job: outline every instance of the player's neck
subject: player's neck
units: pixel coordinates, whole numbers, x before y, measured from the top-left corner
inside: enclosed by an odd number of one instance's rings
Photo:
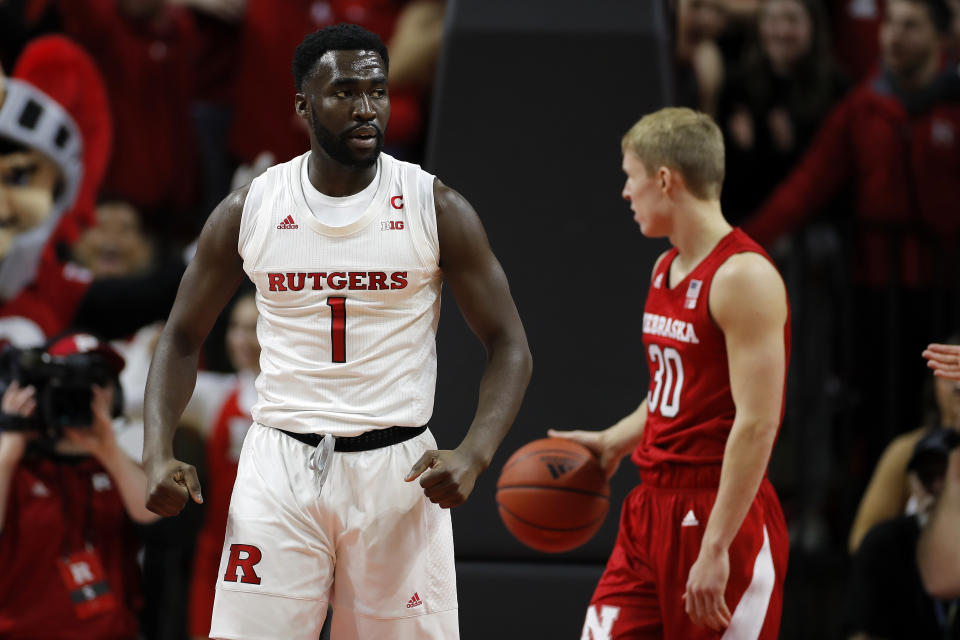
[[[705,258],[721,240],[732,230],[732,226],[724,219],[718,201],[708,201],[694,200],[686,205],[682,213],[675,217],[674,233],[670,236],[671,244],[678,249],[678,260],[681,265],[693,267]]]
[[[345,197],[358,193],[369,186],[376,176],[378,167],[378,162],[369,167],[361,168],[345,165],[331,158],[323,150],[313,149],[308,159],[308,177],[313,187],[322,194],[332,197]]]

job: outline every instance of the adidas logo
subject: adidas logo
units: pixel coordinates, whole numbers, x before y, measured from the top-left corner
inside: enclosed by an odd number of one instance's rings
[[[699,522],[691,509],[687,513],[683,519],[681,523],[681,527],[698,526]]]
[[[545,456],[540,459],[546,466],[551,475],[555,480],[573,469],[576,465],[576,460],[568,457],[550,456]]]
[[[288,215],[277,227],[277,229],[297,229],[298,227],[291,215]]]
[[[417,592],[415,592],[408,602],[405,608],[411,608],[416,607],[422,605],[422,601],[419,596]]]

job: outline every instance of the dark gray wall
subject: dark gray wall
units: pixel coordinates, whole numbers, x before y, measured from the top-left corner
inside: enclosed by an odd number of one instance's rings
[[[633,465],[625,465],[615,477],[610,515],[600,533],[581,549],[557,557],[532,551],[511,538],[498,518],[494,498],[496,479],[507,457],[526,442],[544,436],[548,427],[605,427],[635,408],[644,395],[647,378],[642,353],[640,323],[650,270],[664,243],[643,239],[621,194],[620,137],[639,117],[668,103],[669,86],[665,20],[658,1],[626,2],[619,0],[453,0],[449,6],[446,40],[438,75],[426,167],[472,202],[482,218],[492,245],[507,273],[534,353],[534,375],[522,411],[490,469],[480,480],[470,501],[453,512],[458,556],[469,570],[460,572],[461,608],[465,639],[473,638],[477,624],[491,624],[489,607],[476,599],[503,573],[501,600],[515,598],[541,584],[540,602],[574,595],[580,606],[564,610],[578,626],[595,579],[614,542],[620,502],[636,481]],[[446,291],[438,341],[440,365],[433,429],[442,448],[456,446],[472,419],[484,354]],[[561,614],[532,610],[536,617],[550,616],[563,638],[575,635]],[[485,573],[473,561],[535,562],[540,564],[506,564]],[[525,582],[507,578],[507,566],[527,575]],[[540,633],[515,637],[552,637],[545,626]]]

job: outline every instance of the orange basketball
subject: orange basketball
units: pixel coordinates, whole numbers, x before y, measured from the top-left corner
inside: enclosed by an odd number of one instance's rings
[[[531,442],[517,450],[507,461],[498,479],[496,496],[500,517],[511,534],[521,542],[534,549],[547,552],[559,552],[571,550],[587,542],[602,525],[609,506],[609,486],[604,472],[595,456],[582,445],[560,438],[546,438]]]

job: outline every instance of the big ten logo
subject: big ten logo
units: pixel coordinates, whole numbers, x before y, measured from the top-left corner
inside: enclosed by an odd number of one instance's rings
[[[558,479],[565,474],[571,471],[576,467],[577,461],[575,458],[565,456],[549,455],[539,457],[542,463],[543,461],[554,480]]]
[[[260,585],[261,579],[254,568],[262,559],[262,554],[257,546],[243,544],[232,544],[230,548],[230,554],[225,573],[223,579],[228,582],[238,582],[238,571],[243,571],[239,579],[241,583]]]
[[[394,221],[381,221],[381,231],[392,230],[404,230],[404,221]]]

